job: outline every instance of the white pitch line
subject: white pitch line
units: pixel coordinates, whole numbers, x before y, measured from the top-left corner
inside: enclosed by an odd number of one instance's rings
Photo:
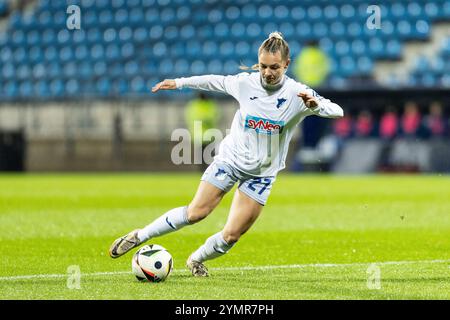
[[[285,269],[315,268],[349,267],[358,266],[366,266],[374,264],[377,265],[395,265],[418,264],[450,263],[450,259],[445,260],[427,260],[405,261],[393,261],[377,262],[355,263],[349,263],[333,264],[329,263],[319,264],[303,264],[281,265],[251,266],[215,268],[209,268],[213,271],[243,271],[262,270]],[[4,276],[0,277],[0,281],[26,280],[31,279],[42,279],[61,278],[65,278],[69,276],[69,274],[38,274],[36,275]],[[116,272],[105,272],[85,273],[81,273],[81,277],[120,275],[127,274],[131,274],[131,271],[118,271]],[[173,273],[180,273],[187,272],[187,270],[181,269],[174,269]]]

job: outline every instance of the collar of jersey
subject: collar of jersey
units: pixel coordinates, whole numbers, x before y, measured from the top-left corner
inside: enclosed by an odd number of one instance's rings
[[[262,78],[262,76],[260,76],[260,82],[263,88],[268,91],[274,91],[278,90],[283,86],[286,79],[286,77],[284,74],[283,77],[280,82],[274,85],[264,84],[264,82]]]

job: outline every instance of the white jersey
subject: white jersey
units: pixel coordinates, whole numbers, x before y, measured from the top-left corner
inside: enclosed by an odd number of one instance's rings
[[[230,164],[239,170],[250,175],[259,177],[266,176],[274,176],[285,167],[285,161],[288,151],[289,143],[298,124],[308,115],[316,115],[329,118],[343,117],[343,111],[340,106],[320,96],[314,90],[284,75],[282,87],[275,91],[268,91],[262,86],[259,72],[226,76],[216,75],[197,76],[186,78],[175,78],[176,85],[178,89],[187,88],[198,89],[226,93],[234,97],[238,101],[240,106],[235,115],[229,133],[220,144],[219,151],[215,158]],[[314,109],[308,108],[301,98],[296,95],[302,92],[306,92],[314,96],[320,104]]]

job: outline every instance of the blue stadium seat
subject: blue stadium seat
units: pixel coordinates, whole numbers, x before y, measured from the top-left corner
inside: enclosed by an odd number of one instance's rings
[[[121,78],[113,80],[112,85],[112,94],[115,96],[121,96],[126,94],[129,90],[129,84],[127,80],[123,78]]]
[[[65,95],[74,97],[78,96],[78,93],[80,89],[80,85],[78,80],[74,79],[70,79],[66,82],[65,89]]]
[[[179,34],[178,28],[175,26],[169,26],[165,28],[164,34],[164,38],[169,41],[172,41],[178,38]]]
[[[358,58],[357,63],[357,70],[358,74],[363,75],[370,75],[373,70],[373,62],[369,57],[365,56],[362,56]]]
[[[210,25],[206,25],[201,28],[197,29],[197,33],[196,35],[199,39],[203,39],[202,40],[215,38],[215,29]]]
[[[300,54],[301,48],[301,46],[299,42],[297,41],[289,41],[290,51],[291,55],[291,59],[294,58],[299,54]]]
[[[355,38],[359,38],[361,37],[363,33],[362,28],[366,26],[363,25],[359,22],[352,22],[347,25],[347,35],[350,37]]]
[[[226,37],[230,32],[229,27],[226,23],[222,22],[221,22],[214,27],[214,37],[220,39],[222,39]]]
[[[131,79],[131,85],[130,83],[131,92],[134,94],[144,94],[146,93],[148,89],[147,89],[145,81],[143,77],[139,76],[138,76]]]
[[[194,60],[191,64],[191,70],[190,70],[193,75],[198,75],[205,74],[206,72],[206,66],[203,60]]]
[[[27,53],[26,50],[22,47],[18,47],[20,48],[15,49],[13,57],[13,61],[17,64],[27,63],[26,62],[27,57]]]
[[[161,60],[158,70],[158,73],[162,76],[160,77],[165,78],[170,77],[170,75],[174,72],[174,68],[173,63],[171,60],[172,59],[165,59]]]
[[[266,20],[272,19],[273,15],[273,7],[267,4],[262,4],[258,9],[258,15],[254,18],[258,18],[263,21],[268,21]]]
[[[87,46],[85,45],[81,45],[77,47],[76,46],[75,53],[75,59],[79,60],[83,60],[87,59],[89,54],[89,50]]]
[[[14,65],[9,63],[7,64],[3,64],[2,66],[1,75],[3,79],[10,80],[14,78],[15,78],[16,72]]]
[[[99,61],[95,63],[93,69],[93,73],[94,77],[100,77],[106,75],[107,69],[107,64],[103,61]]]
[[[179,76],[187,76],[189,71],[190,65],[187,59],[179,59],[175,62],[174,67],[174,72]]]
[[[343,22],[339,21],[334,21],[330,26],[330,31],[329,36],[334,38],[338,38],[345,37],[346,35],[346,30],[345,25]]]
[[[72,61],[69,61],[71,62],[66,63],[63,68],[62,76],[69,79],[75,77],[77,73],[77,67],[78,67],[76,63]]]
[[[445,88],[450,88],[450,73],[447,73],[443,75],[440,80],[439,84]]]
[[[426,73],[421,76],[420,81],[421,85],[422,85],[426,87],[435,87],[437,83],[437,79],[436,76],[431,73]]]
[[[239,58],[239,59],[243,59],[251,55],[251,46],[245,41],[240,41],[236,43],[234,51]]]
[[[322,7],[315,5],[308,7],[307,12],[307,18],[312,21],[320,21],[323,15]]]
[[[111,82],[110,78],[104,77],[102,77],[98,79],[95,86],[100,95],[106,97],[104,96],[109,96],[111,92]]]
[[[231,29],[230,30],[231,32],[231,36],[235,38],[236,39],[241,38],[246,32],[246,28],[244,24],[240,22],[236,22],[231,25]]]
[[[419,3],[415,1],[412,1],[408,3],[407,8],[407,12],[409,17],[415,17],[413,18],[420,17],[422,14],[422,7]]]
[[[7,81],[4,87],[4,91],[5,95],[7,98],[11,98],[13,99],[17,97],[18,93],[18,84],[14,81]]]
[[[285,21],[288,19],[289,15],[289,9],[284,5],[279,5],[275,7],[273,13],[274,17],[276,20]]]
[[[203,53],[201,52],[202,46],[200,42],[195,40],[193,42],[192,40],[186,48],[186,52],[187,56],[192,57],[197,57]]]
[[[425,12],[424,16],[429,17],[427,18],[433,21],[439,18],[439,6],[435,3],[429,2],[431,3],[426,3],[424,6],[424,12]]]
[[[62,97],[64,93],[65,89],[64,82],[60,79],[55,79],[50,82],[50,86],[49,91],[50,89],[50,95],[54,97]]]
[[[400,57],[402,52],[401,53],[402,49],[401,43],[397,40],[389,40],[386,44],[386,52],[388,57],[392,59],[396,59]]]
[[[47,81],[41,80],[39,80],[34,83],[33,91],[33,95],[39,98],[43,98],[45,99],[50,97],[50,91],[49,84]]]
[[[24,31],[19,29],[19,30],[14,31],[12,34],[12,44],[16,47],[22,47],[25,45],[26,41],[26,39]]]
[[[171,21],[174,21],[175,17],[175,12],[172,8],[168,7],[166,8],[164,8],[160,13],[160,19],[163,23],[167,23]]]
[[[208,70],[211,74],[222,74],[223,72],[223,68],[222,61],[218,59],[214,59],[214,60],[209,61],[207,66]]]
[[[296,26],[296,34],[299,38],[304,39],[310,39],[313,37],[310,23],[304,22],[305,21],[298,23]]]
[[[314,23],[313,26],[312,30],[314,38],[320,38],[326,36],[328,33],[328,25],[323,22],[316,22],[318,23]]]
[[[297,6],[291,9],[291,17],[294,23],[297,21],[302,21],[306,16],[306,12],[303,6]]]
[[[331,21],[332,21],[338,18],[339,16],[339,9],[336,5],[330,4],[325,7],[323,11],[324,17],[326,20]]]
[[[195,29],[193,25],[189,24],[187,24],[182,27],[180,31],[180,35],[181,39],[185,41],[195,37]]]
[[[284,38],[288,40],[293,38],[294,36],[295,38],[295,30],[294,26],[290,23],[286,22],[282,22],[279,28],[279,31],[283,33]]]
[[[224,41],[219,47],[219,52],[220,56],[224,58],[228,58],[232,55],[234,54],[234,43],[230,41]]]
[[[33,86],[31,81],[29,81],[25,80],[21,82],[19,86],[19,96],[22,98],[28,98],[32,96],[33,94]]]
[[[150,8],[145,11],[145,16],[144,18],[147,24],[148,23],[149,25],[153,25],[159,21],[159,13],[157,9],[153,8]]]
[[[256,38],[260,37],[262,30],[259,24],[255,23],[250,23],[247,27],[246,31],[249,42],[250,41]]]
[[[237,63],[236,60],[226,60],[223,66],[223,73],[226,74],[236,74],[240,72],[238,61]]]
[[[418,57],[415,62],[415,71],[421,73],[422,73],[428,70],[429,68],[429,66],[427,58],[423,56],[419,57]]]
[[[354,55],[357,56],[365,55],[367,50],[366,45],[366,44],[363,40],[359,39],[358,39],[351,41],[351,50]]]
[[[150,39],[154,41],[159,40],[162,38],[164,29],[159,25],[154,25],[154,26],[150,28],[150,34],[149,32]]]
[[[335,45],[335,51],[336,55],[341,56],[345,56],[349,55],[350,51],[350,46],[348,42],[344,40],[339,40]]]
[[[59,52],[59,60],[64,63],[65,62],[70,61],[74,59],[74,52],[71,46],[65,46],[64,48],[63,46]]]
[[[353,5],[349,3],[345,3],[347,4],[343,4],[340,8],[340,19],[346,20],[350,20],[354,18],[355,16],[356,11]]]
[[[129,77],[137,75],[139,72],[139,66],[137,62],[135,61],[129,61],[125,64],[124,69],[124,71],[125,75]],[[163,60],[161,63],[161,68],[166,68],[168,67],[167,62],[168,61]],[[170,67],[169,71],[167,73],[173,72],[172,71],[172,67],[170,64],[169,68]]]
[[[248,3],[243,6],[241,12],[241,16],[240,20],[247,23],[249,22],[253,22],[255,18],[257,15],[257,6],[253,3]]]
[[[357,70],[355,60],[350,56],[345,56],[341,58],[340,58],[338,71],[339,69],[339,74],[345,77],[351,76],[354,75]]]
[[[2,46],[0,50],[0,65],[5,66],[10,64],[6,63],[9,62],[13,55],[13,53],[12,49],[6,46]]]
[[[279,29],[279,25],[273,22],[267,22],[263,24],[263,36],[267,36],[272,32]],[[296,35],[299,36],[298,32],[296,32]],[[261,37],[261,35],[257,35],[260,37]],[[259,38],[258,41],[260,40]]]

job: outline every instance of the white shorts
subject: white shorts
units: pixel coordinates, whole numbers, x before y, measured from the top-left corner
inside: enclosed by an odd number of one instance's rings
[[[235,168],[229,164],[222,161],[214,160],[205,171],[201,178],[202,181],[206,181],[226,192],[230,191],[236,182],[240,181],[238,186],[239,190],[260,204],[264,206],[266,203],[273,184],[276,178],[275,176],[263,177],[255,177],[242,172]]]

